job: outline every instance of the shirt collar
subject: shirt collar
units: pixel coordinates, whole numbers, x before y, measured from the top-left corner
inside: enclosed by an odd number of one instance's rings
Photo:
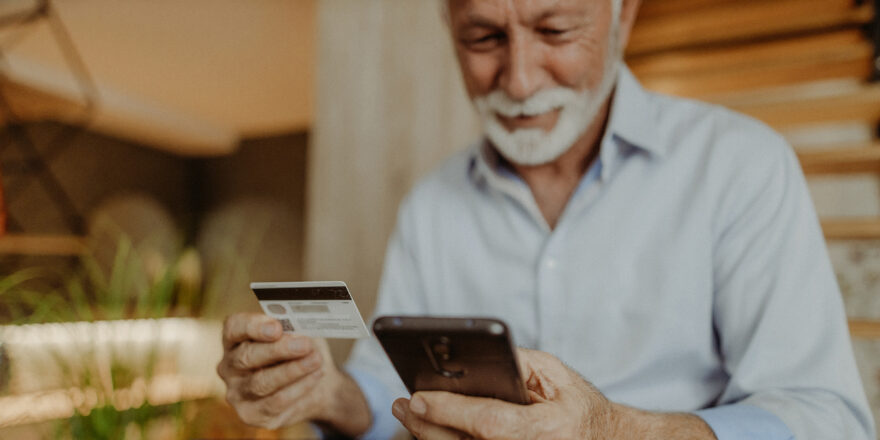
[[[652,95],[643,89],[641,85],[626,65],[621,63],[618,72],[617,82],[609,116],[608,125],[603,141],[603,148],[608,139],[619,139],[629,146],[642,150],[656,156],[664,156],[665,148],[656,129],[655,107],[652,102]]]
[[[655,127],[654,108],[651,104],[651,95],[645,91],[626,65],[621,62],[618,70],[617,79],[606,130],[601,141],[599,159],[602,164],[601,179],[606,180],[614,169],[619,159],[632,149],[641,150],[653,156],[662,157],[665,152],[664,144],[661,142]],[[476,180],[487,180],[494,183],[504,178],[497,152],[492,149],[487,140],[483,139],[472,150],[472,158],[470,170],[470,176]]]

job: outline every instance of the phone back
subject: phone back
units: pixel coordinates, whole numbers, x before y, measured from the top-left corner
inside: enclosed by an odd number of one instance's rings
[[[528,398],[519,371],[513,346],[506,326],[502,321],[488,318],[386,317],[376,319],[373,328],[375,333],[404,383],[411,393],[417,391],[440,390],[473,396],[497,398],[516,403],[527,404]]]

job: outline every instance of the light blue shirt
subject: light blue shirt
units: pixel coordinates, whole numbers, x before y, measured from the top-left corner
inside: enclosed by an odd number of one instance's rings
[[[526,184],[498,164],[497,155],[483,143],[459,153],[416,186],[400,207],[396,229],[390,241],[375,314],[481,315],[499,317],[509,324],[516,344],[554,354],[594,384],[612,401],[648,410],[694,412],[709,424],[719,439],[874,439],[874,425],[855,365],[840,294],[826,252],[821,230],[796,158],[785,140],[761,123],[721,108],[645,92],[624,66],[620,74],[598,159],[580,184],[554,229],[549,228]],[[367,438],[390,438],[400,427],[389,411],[394,398],[408,395],[377,341],[370,339],[357,343],[346,367],[365,392],[375,420]]]

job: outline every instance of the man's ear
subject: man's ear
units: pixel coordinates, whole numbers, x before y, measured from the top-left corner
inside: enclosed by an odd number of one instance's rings
[[[631,31],[635,22],[641,2],[641,0],[622,0],[619,35],[620,48],[623,49],[627,46],[631,33]]]

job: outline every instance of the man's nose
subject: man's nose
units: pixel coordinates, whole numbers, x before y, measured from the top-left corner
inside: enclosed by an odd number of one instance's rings
[[[500,76],[500,87],[507,93],[510,98],[517,100],[524,100],[531,96],[541,88],[545,75],[543,56],[538,45],[524,37],[510,38],[507,48],[506,61]]]

